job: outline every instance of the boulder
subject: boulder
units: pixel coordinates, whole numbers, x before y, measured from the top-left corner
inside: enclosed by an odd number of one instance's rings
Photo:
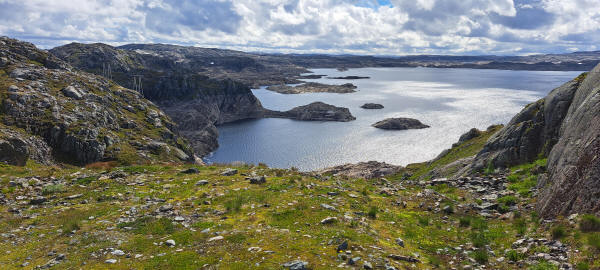
[[[83,99],[83,95],[84,96],[82,92],[73,86],[68,86],[64,88],[63,87],[62,91],[65,96],[79,100]]]
[[[417,119],[405,118],[390,118],[377,122],[371,126],[382,129],[391,130],[397,130],[418,129],[428,128],[431,127],[422,123]]]
[[[331,174],[337,176],[346,176],[352,178],[358,178],[371,179],[388,175],[394,174],[400,171],[403,168],[400,166],[392,165],[384,162],[371,161],[367,162],[362,162],[355,164],[347,164],[323,169],[317,172],[320,174]]]

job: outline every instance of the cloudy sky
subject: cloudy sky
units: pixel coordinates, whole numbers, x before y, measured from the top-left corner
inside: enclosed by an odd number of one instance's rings
[[[600,50],[600,0],[94,0],[63,1],[59,0],[0,0],[0,34],[32,42],[45,49],[71,42],[101,42],[117,45],[132,43],[164,43],[236,49],[248,51],[299,53],[336,53],[386,55],[427,54],[449,54],[453,55],[559,53],[578,51]]]

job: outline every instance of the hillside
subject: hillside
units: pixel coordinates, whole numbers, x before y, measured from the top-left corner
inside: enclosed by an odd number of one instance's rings
[[[354,269],[491,269],[588,269],[599,267],[600,220],[591,216],[575,215],[554,220],[542,220],[532,209],[536,199],[535,178],[545,172],[545,159],[507,170],[497,170],[455,179],[410,180],[406,171],[383,178],[365,179],[349,178],[342,175],[318,174],[247,165],[191,166],[154,165],[121,167],[62,168],[34,165],[24,167],[0,166],[3,190],[0,196],[0,224],[4,229],[0,239],[0,263],[8,268],[99,269],[330,269],[338,267]],[[459,143],[441,158],[447,162],[455,160],[474,144],[489,137],[491,133],[484,134]],[[425,165],[412,165],[413,170]]]
[[[548,96],[527,106],[505,126],[492,126],[484,131],[473,129],[433,160],[404,167],[375,162],[343,165],[318,172],[300,172],[294,169],[275,169],[259,164],[192,165],[192,149],[178,133],[197,139],[195,151],[215,146],[208,140],[216,139],[215,125],[266,113],[247,87],[230,79],[216,79],[197,74],[195,53],[218,57],[224,52],[158,45],[131,45],[120,49],[101,44],[71,44],[48,53],[28,43],[2,37],[0,41],[0,95],[2,102],[0,133],[0,237],[0,265],[8,269],[322,269],[600,269],[600,219],[598,213],[600,114],[600,65],[552,91]],[[138,92],[119,86],[138,73],[154,80],[144,93],[158,101],[156,106]],[[54,54],[81,69],[113,77],[114,81],[74,68]],[[243,69],[260,69],[261,63],[249,61]],[[315,104],[316,112],[332,110],[327,104]],[[112,67],[110,75],[100,68],[108,62]],[[222,64],[221,68],[235,70],[235,66]],[[298,117],[308,112],[291,110]],[[248,55],[227,51],[241,58]]]
[[[0,113],[0,160],[12,165],[25,165],[29,159],[45,164],[52,164],[56,162],[84,165],[90,163],[102,161],[116,161],[122,164],[156,161],[174,162],[193,161],[194,157],[186,141],[177,135],[174,129],[174,123],[160,109],[134,91],[122,87],[100,76],[74,70],[71,66],[48,53],[38,49],[31,44],[3,37],[0,41],[0,99],[2,103]]]

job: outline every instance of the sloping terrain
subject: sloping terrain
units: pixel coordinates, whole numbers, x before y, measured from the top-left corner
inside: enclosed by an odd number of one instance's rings
[[[0,113],[0,150],[0,159],[10,164],[24,165],[29,158],[44,164],[50,164],[56,161],[79,164],[116,160],[125,163],[162,160],[171,162],[192,161],[193,155],[186,142],[174,132],[174,123],[159,109],[137,93],[110,82],[102,77],[73,70],[70,66],[52,55],[38,49],[31,44],[7,38],[0,38],[0,99],[2,103]]]
[[[145,97],[153,101],[173,119],[178,125],[178,131],[189,140],[196,154],[203,156],[215,150],[218,146],[216,125],[244,119],[262,117],[263,109],[259,100],[255,97],[247,86],[229,79],[214,79],[202,74],[210,64],[207,61],[186,53],[191,48],[175,46],[166,46],[169,50],[163,51],[161,46],[153,46],[157,51],[149,51],[148,48],[132,50],[119,49],[105,44],[83,44],[74,43],[52,49],[51,53],[80,69],[110,78],[120,85],[135,88],[134,77],[140,78],[141,84],[141,91]],[[234,61],[222,63],[223,68],[242,69],[248,67],[242,64],[236,65]],[[208,53],[202,49],[201,53]]]

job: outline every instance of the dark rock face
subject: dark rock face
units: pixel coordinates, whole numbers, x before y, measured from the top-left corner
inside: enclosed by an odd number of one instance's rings
[[[73,44],[51,49],[52,53],[81,69],[101,75],[108,76],[121,85],[128,86],[132,84],[133,75],[142,75],[142,88],[144,96],[154,102],[177,123],[177,131],[189,140],[196,154],[203,156],[215,150],[218,146],[218,136],[217,125],[244,119],[263,117],[263,109],[259,101],[247,86],[229,79],[210,79],[206,74],[213,75],[206,71],[217,67],[224,75],[230,72],[241,73],[246,70],[263,70],[263,65],[244,55],[238,55],[232,51],[216,51],[201,48],[161,45],[128,45],[121,49],[103,44]],[[111,74],[106,74],[106,68],[110,64]],[[230,56],[219,55],[222,53],[233,54]]]
[[[361,106],[361,108],[366,109],[383,109],[384,107],[383,105],[374,103],[365,103],[365,104]]]
[[[48,165],[55,160],[69,163],[84,164],[106,160],[127,160],[132,162],[161,160],[174,162],[191,161],[193,156],[185,141],[180,139],[173,131],[174,123],[154,105],[135,92],[116,85],[101,77],[83,72],[74,71],[69,65],[30,44],[7,38],[0,38],[0,57],[6,59],[2,74],[10,75],[0,75],[0,95],[2,102],[0,136],[3,152],[1,159],[12,164],[23,165],[29,158]],[[150,142],[161,142],[162,146],[158,151],[150,147]]]
[[[582,81],[574,95],[571,104],[559,130],[559,139],[548,155],[548,177],[547,182],[537,184],[543,186],[538,201],[538,210],[544,215],[548,216],[565,215],[584,212],[595,213],[600,213],[600,200],[598,196],[600,192],[600,65],[597,65]]]
[[[338,121],[345,122],[352,121],[356,119],[350,112],[348,108],[338,107],[320,102],[316,102],[306,105],[297,107],[285,112],[270,111],[266,111],[264,117],[282,118],[286,118],[305,121]]]
[[[528,105],[518,114],[502,129],[491,137],[482,150],[476,157],[473,164],[473,170],[479,170],[485,167],[490,163],[495,167],[508,167],[513,165],[531,162],[536,159],[541,155],[546,156],[550,151],[558,139],[560,126],[567,113],[575,92],[580,84],[580,80],[575,79],[555,89],[545,98]]]
[[[422,123],[418,119],[404,118],[390,118],[377,122],[371,126],[382,129],[391,130],[397,130],[418,129],[429,128],[429,126]]]

